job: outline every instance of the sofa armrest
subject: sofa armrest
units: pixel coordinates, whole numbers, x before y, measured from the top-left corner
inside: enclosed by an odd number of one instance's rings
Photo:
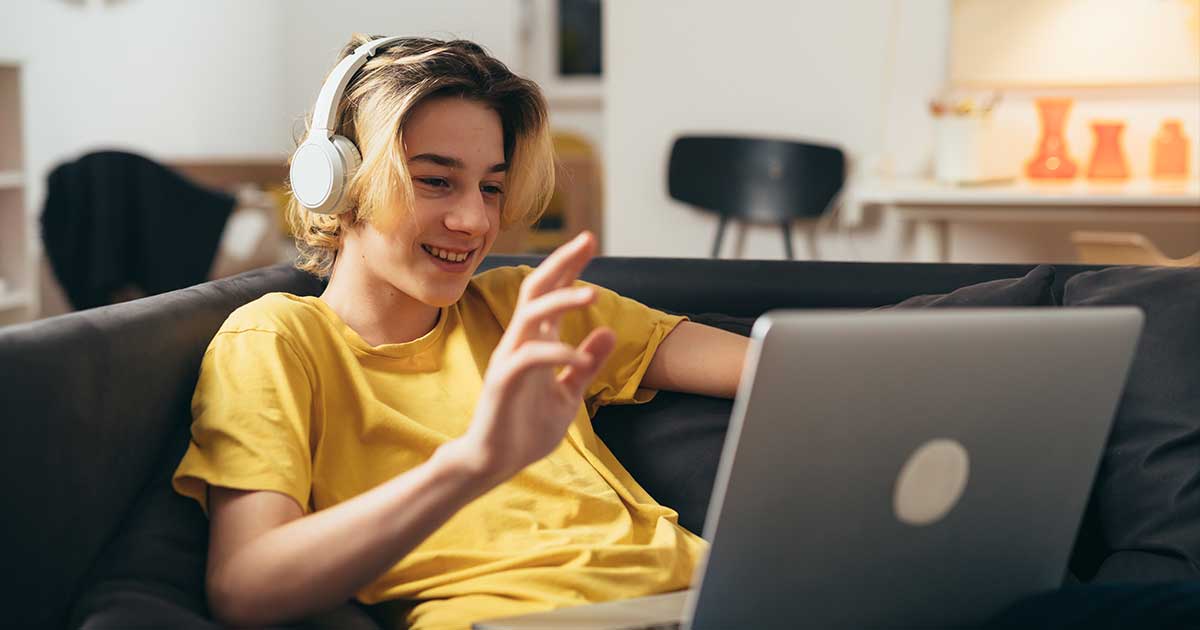
[[[10,566],[22,567],[22,579],[0,596],[0,606],[12,627],[61,627],[72,600],[84,586],[83,579],[102,549],[113,537],[162,458],[169,437],[190,426],[190,402],[204,349],[230,311],[270,290],[312,294],[321,283],[287,266],[276,266],[192,288],[0,329],[0,474],[9,482],[0,504],[3,515],[12,515],[1,552]]]

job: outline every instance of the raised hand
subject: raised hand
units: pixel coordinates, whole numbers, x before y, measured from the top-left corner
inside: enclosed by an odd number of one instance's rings
[[[465,435],[453,445],[476,457],[482,472],[498,483],[552,452],[562,440],[582,401],[582,394],[614,347],[615,337],[609,328],[597,328],[575,348],[559,340],[559,323],[564,313],[586,306],[595,300],[595,290],[571,286],[595,253],[596,244],[591,232],[585,232],[552,253],[522,282],[516,307],[510,324],[492,355],[472,423]]]

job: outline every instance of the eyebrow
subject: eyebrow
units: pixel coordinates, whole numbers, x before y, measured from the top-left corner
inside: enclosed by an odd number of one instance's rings
[[[441,166],[456,169],[464,169],[465,165],[462,160],[452,157],[429,153],[424,153],[410,158],[409,162],[423,161],[432,163]],[[488,172],[492,173],[501,172],[506,172],[509,165],[505,162],[496,164],[489,168]]]

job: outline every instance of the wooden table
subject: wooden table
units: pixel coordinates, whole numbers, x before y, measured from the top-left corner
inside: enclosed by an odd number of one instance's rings
[[[1064,183],[1034,183],[1023,181],[1008,184],[969,186],[946,185],[928,180],[896,180],[866,181],[848,190],[842,217],[845,225],[857,226],[866,208],[878,208],[912,225],[905,235],[918,261],[926,262],[949,262],[950,224],[974,222],[1026,223],[1037,222],[1076,223],[1116,222],[1162,223],[1196,225],[1200,231],[1200,183],[1194,180],[1177,183],[1134,181],[1122,184],[1100,184],[1083,181]]]

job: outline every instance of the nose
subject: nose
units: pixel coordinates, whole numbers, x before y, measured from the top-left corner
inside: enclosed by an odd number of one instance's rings
[[[445,216],[444,223],[447,229],[476,236],[486,234],[490,228],[491,222],[489,215],[487,202],[480,191],[464,194]]]

